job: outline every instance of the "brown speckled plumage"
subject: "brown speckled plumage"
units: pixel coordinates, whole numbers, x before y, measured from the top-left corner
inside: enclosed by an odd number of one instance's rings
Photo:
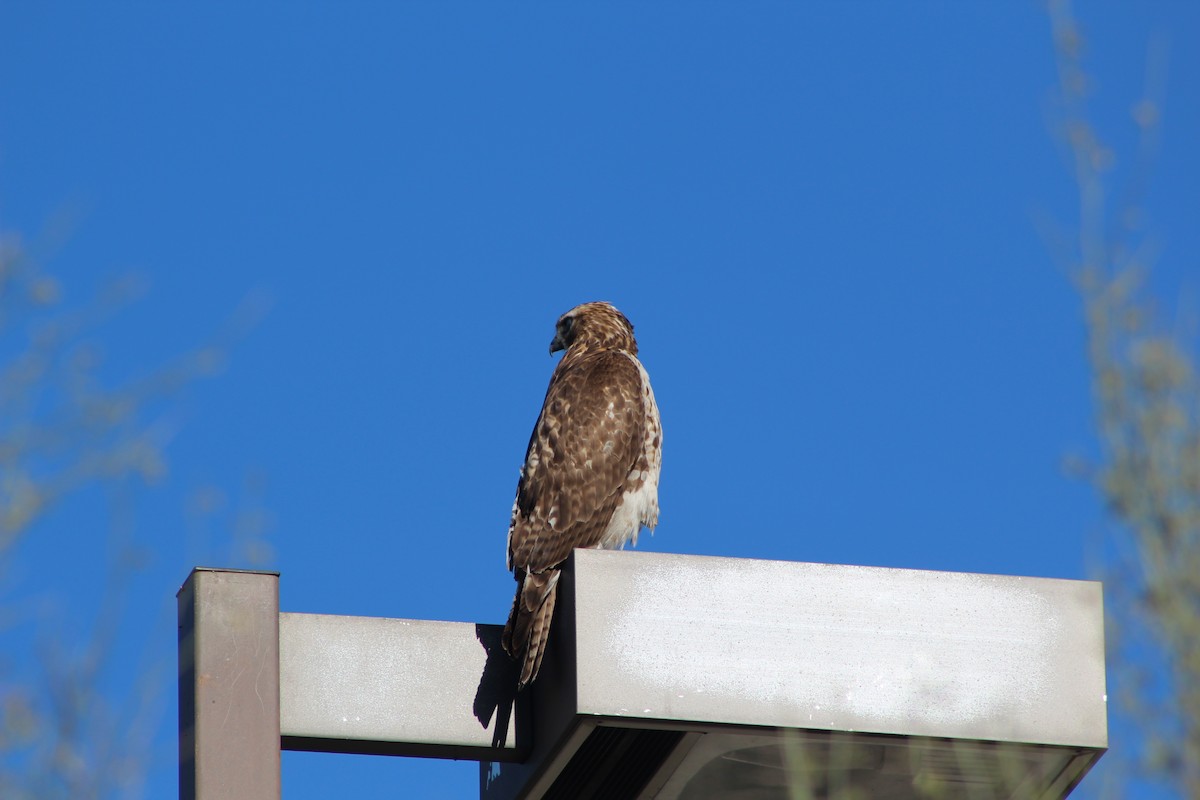
[[[661,458],[662,434],[658,411],[648,378],[638,359],[631,323],[610,304],[599,302],[580,305],[560,317],[550,351],[566,350],[551,378],[542,409],[530,439],[518,486],[508,536],[508,565],[519,585],[503,639],[506,651],[522,661],[521,686],[536,678],[545,650],[556,597],[560,567],[574,547],[618,548],[635,541],[642,525],[653,528],[658,521],[657,489]]]

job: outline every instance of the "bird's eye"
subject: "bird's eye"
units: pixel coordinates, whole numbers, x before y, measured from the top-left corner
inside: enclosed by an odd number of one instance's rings
[[[565,317],[560,323],[560,327],[563,333],[565,334],[570,332],[573,326],[574,322],[574,317]]]

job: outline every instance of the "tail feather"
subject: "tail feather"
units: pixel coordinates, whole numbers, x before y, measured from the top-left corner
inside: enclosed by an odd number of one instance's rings
[[[522,664],[519,686],[523,687],[536,678],[544,655],[556,600],[557,588],[560,571],[553,569],[538,573],[525,573],[522,577],[502,639],[505,650],[515,659],[521,660]]]

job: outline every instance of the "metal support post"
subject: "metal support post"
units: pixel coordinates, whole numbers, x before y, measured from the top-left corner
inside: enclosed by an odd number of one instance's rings
[[[178,593],[180,800],[280,800],[280,733],[278,573],[195,568]]]

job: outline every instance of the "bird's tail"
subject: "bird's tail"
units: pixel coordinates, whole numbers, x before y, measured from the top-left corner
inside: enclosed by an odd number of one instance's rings
[[[513,658],[523,661],[518,687],[524,687],[537,676],[545,651],[555,604],[560,570],[550,569],[540,573],[524,573],[516,594],[512,610],[504,631],[502,642],[505,649]]]

